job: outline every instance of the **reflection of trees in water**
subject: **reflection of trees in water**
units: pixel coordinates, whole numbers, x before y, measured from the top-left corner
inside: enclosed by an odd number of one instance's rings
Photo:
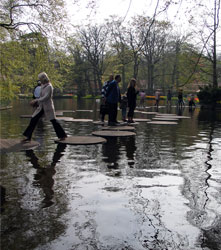
[[[184,246],[188,246],[188,239],[184,236],[174,232],[167,228],[162,220],[162,215],[163,209],[161,208],[160,201],[156,199],[149,199],[147,198],[143,189],[139,189],[134,194],[130,202],[130,207],[139,219],[138,224],[140,229],[136,231],[136,237],[142,246],[146,249],[152,249],[156,250],[167,249],[173,249],[175,250],[184,249]]]
[[[9,195],[7,203],[6,212],[2,217],[1,226],[1,245],[2,249],[33,249],[38,246],[57,238],[65,229],[65,221],[60,219],[62,214],[64,214],[67,210],[67,202],[65,199],[65,195],[64,193],[62,199],[56,199],[57,204],[51,207],[54,194],[53,187],[54,182],[52,177],[55,173],[55,166],[61,157],[65,147],[58,145],[54,154],[51,164],[46,167],[41,169],[41,164],[33,151],[25,151],[30,159],[31,163],[36,170],[36,174],[34,174],[35,181],[32,183],[34,187],[29,186],[28,174],[27,171],[30,172],[28,166],[22,168],[23,176],[17,172],[17,177],[13,179],[17,181],[16,186],[11,185],[8,189],[9,191]],[[45,197],[43,201],[43,205],[44,209],[34,204],[38,203],[39,195],[36,186],[40,187],[43,191]],[[12,188],[17,190],[17,194],[10,198]],[[22,167],[15,164],[13,166],[17,168]],[[10,154],[10,162],[14,156]],[[19,158],[22,159],[21,154]],[[24,158],[22,163],[24,164]]]
[[[217,209],[220,204],[220,199],[215,196],[219,193],[216,179],[213,180],[211,170],[215,167],[216,161],[213,161],[213,156],[214,152],[213,145],[214,136],[215,131],[217,130],[216,125],[216,112],[200,111],[198,118],[200,122],[200,131],[203,135],[203,139],[201,135],[200,143],[198,143],[197,147],[192,149],[194,155],[190,157],[189,164],[185,163],[188,168],[188,172],[185,173],[183,195],[190,201],[189,206],[192,209],[188,212],[187,217],[191,223],[201,229],[201,233],[198,240],[202,248],[206,248],[214,250],[221,250],[221,216]],[[211,181],[215,181],[217,191],[214,192],[214,186],[211,186]],[[207,147],[205,148],[205,143],[207,143]],[[208,142],[204,140],[208,138]],[[202,149],[200,145],[202,142]]]

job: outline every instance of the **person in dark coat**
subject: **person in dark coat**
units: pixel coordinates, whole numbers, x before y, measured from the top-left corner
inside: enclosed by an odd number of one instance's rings
[[[130,82],[128,86],[127,92],[128,106],[129,110],[128,113],[128,123],[134,123],[133,119],[134,115],[134,111],[136,107],[136,102],[137,94],[140,92],[136,90],[136,79],[132,78],[130,81]]]
[[[105,97],[106,97],[106,100],[105,100],[108,106],[108,114],[109,116],[108,121],[108,125],[111,126],[115,126],[119,123],[117,120],[117,114],[118,106],[118,102],[121,102],[121,96],[119,86],[120,80],[121,82],[121,77],[120,75],[116,75],[114,80],[113,81],[109,83]]]

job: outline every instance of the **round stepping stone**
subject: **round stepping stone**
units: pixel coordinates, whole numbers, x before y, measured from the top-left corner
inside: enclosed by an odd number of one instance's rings
[[[93,110],[76,110],[76,112],[93,112]]]
[[[35,141],[25,142],[21,142],[21,139],[0,139],[0,151],[4,153],[5,152],[15,152],[19,151],[30,150],[35,148],[39,146],[40,145],[39,143]]]
[[[99,125],[103,125],[107,124],[107,122],[95,121],[93,121],[93,124]]]
[[[133,131],[136,129],[134,127],[130,126],[106,126],[101,128],[103,130],[121,131]]]
[[[56,111],[55,114],[57,116],[62,116],[63,114],[63,112],[61,111]]]
[[[178,116],[176,114],[162,113],[157,113],[158,116]]]
[[[74,118],[72,117],[56,117],[57,120],[59,120],[67,122],[73,122],[74,120]]]
[[[21,115],[20,118],[31,118],[33,116],[31,115]]]
[[[178,121],[178,119],[171,117],[156,117],[151,120],[165,121]]]
[[[74,113],[76,111],[72,110],[57,110],[57,112],[70,113]]]
[[[59,140],[55,140],[56,143],[59,143],[73,145],[91,145],[95,144],[106,143],[106,139],[102,138],[103,137],[87,136],[68,136],[65,140],[61,141]]]
[[[143,111],[140,113],[144,114],[155,115],[159,113],[157,112],[151,112]]]
[[[150,119],[140,118],[134,118],[133,120],[136,122],[145,122],[152,121]]]
[[[93,122],[93,120],[91,119],[73,119],[73,122]]]
[[[107,130],[105,131],[96,131],[92,132],[92,135],[106,137],[119,137],[132,136],[137,135],[133,132],[127,131],[115,131]]]
[[[166,115],[167,116],[159,115],[161,116],[157,115],[156,118],[164,118],[162,117],[169,118],[170,117],[176,119],[187,119],[191,117],[185,116],[180,116],[174,115],[170,116]]]
[[[148,123],[148,124],[163,125],[174,125],[179,124],[177,122],[167,121],[151,121],[146,123]]]

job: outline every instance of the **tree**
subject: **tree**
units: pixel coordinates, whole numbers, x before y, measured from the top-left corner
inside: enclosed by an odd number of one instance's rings
[[[93,72],[95,88],[96,93],[99,87],[99,93],[102,87],[102,76],[105,71],[107,65],[105,65],[105,59],[107,56],[106,50],[107,40],[108,31],[105,25],[95,26],[97,25],[94,26],[89,26],[86,28],[80,28],[79,33],[79,35],[80,43],[89,62],[91,66],[91,68]],[[98,86],[97,88],[97,84],[98,82]]]
[[[34,32],[38,31],[43,32],[51,31],[59,28],[63,21],[65,16],[64,5],[64,0],[17,0],[13,1],[9,0],[2,0],[0,6],[0,27],[5,29],[9,31],[12,30],[17,31],[21,31],[28,30]]]

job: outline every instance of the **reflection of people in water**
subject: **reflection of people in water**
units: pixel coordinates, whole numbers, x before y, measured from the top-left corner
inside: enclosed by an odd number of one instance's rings
[[[103,155],[105,156],[104,160],[107,164],[108,162],[108,168],[116,169],[119,168],[118,160],[120,159],[120,151],[123,145],[125,147],[126,155],[128,159],[128,165],[132,166],[133,164],[134,166],[134,153],[136,150],[135,141],[135,137],[133,136],[129,137],[127,137],[117,138],[118,137],[109,138],[107,143],[103,145]]]
[[[52,201],[54,193],[53,189],[54,181],[53,177],[56,172],[55,167],[57,163],[63,155],[66,146],[65,144],[61,144],[59,143],[53,156],[52,163],[46,167],[42,167],[40,166],[38,158],[35,154],[33,150],[26,151],[26,155],[30,158],[30,161],[35,169],[36,169],[36,173],[34,176],[34,180],[33,185],[36,186],[40,186],[42,189],[44,193],[45,197],[43,201],[42,201],[44,209],[46,207],[47,207],[51,206],[54,202]]]
[[[118,168],[118,164],[117,162],[120,157],[119,156],[119,145],[117,145],[118,139],[117,137],[112,137],[114,138],[109,137],[111,138],[108,138],[108,142],[107,143],[103,145],[103,155],[105,156],[104,161],[104,162],[108,163],[108,168]]]

